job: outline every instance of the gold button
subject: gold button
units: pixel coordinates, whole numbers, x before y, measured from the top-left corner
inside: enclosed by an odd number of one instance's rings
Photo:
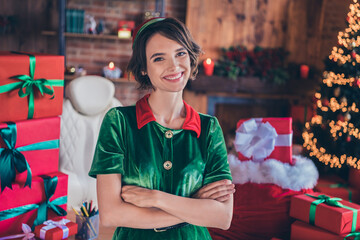
[[[163,166],[166,170],[170,170],[172,167],[172,162],[171,161],[168,161],[164,162]]]
[[[173,132],[170,130],[169,130],[165,132],[165,137],[169,139],[173,137]]]

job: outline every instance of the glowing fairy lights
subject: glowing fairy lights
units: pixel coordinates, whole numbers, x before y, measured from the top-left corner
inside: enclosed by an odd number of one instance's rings
[[[345,85],[349,84],[352,85],[357,80],[355,77],[345,78],[345,76],[342,72],[342,74],[335,74],[335,73],[330,71],[328,72],[325,71],[323,75],[324,75],[323,83],[327,85],[328,87],[332,87],[334,84],[341,85]]]
[[[348,104],[348,99],[340,94],[340,90],[344,85],[349,90],[353,89],[359,91],[360,83],[360,75],[356,72],[353,74],[336,73],[332,71],[324,71],[323,76],[323,84],[329,88],[333,88],[333,95],[327,96],[321,96],[325,93],[315,92],[315,104],[320,115],[315,115],[310,121],[305,124],[305,129],[302,135],[304,140],[303,146],[308,150],[310,156],[331,167],[340,168],[345,164],[360,170],[360,159],[352,156],[345,152],[341,152],[336,155],[337,150],[333,148],[339,143],[336,141],[344,141],[348,142],[355,141],[360,141],[360,130],[350,120],[357,117],[354,113],[359,113],[359,109],[356,103],[351,100]],[[360,68],[360,34],[360,5],[357,0],[353,0],[354,3],[350,5],[350,11],[347,18],[348,26],[343,32],[339,32],[338,39],[339,46],[334,46],[330,55],[329,59],[335,62],[340,66],[345,64],[356,67],[350,69],[355,69]],[[316,138],[312,129],[317,129],[317,131],[329,131],[331,137],[327,140],[329,144],[322,146],[324,139],[320,141]],[[337,120],[329,119],[326,116],[336,116]],[[324,89],[326,94],[329,89]]]
[[[330,131],[331,135],[332,133],[332,137],[336,139],[337,137],[347,133],[350,136],[352,136],[358,139],[360,139],[359,129],[354,127],[354,125],[353,124],[346,121],[337,121],[335,124],[335,121],[330,121],[329,123]]]
[[[343,112],[359,112],[359,110],[354,102],[353,102],[351,106],[348,106],[348,105],[347,101],[342,101],[339,105],[339,102],[335,99],[337,98],[331,98],[329,102],[328,106],[323,106],[323,104],[321,100],[319,98],[316,102],[317,107],[320,109],[322,110],[320,111],[326,112],[330,109],[333,112],[340,110]]]
[[[304,131],[302,135],[304,140],[304,142],[303,146],[309,151],[309,155],[316,158],[321,162],[332,167],[341,168],[344,163],[348,164],[350,166],[355,168],[360,169],[360,162],[357,158],[343,154],[339,157],[333,154],[329,154],[325,148],[321,147],[317,147],[317,138],[315,138],[313,133],[310,132],[310,123],[306,123],[305,126],[306,130]],[[315,117],[311,119],[311,123],[314,124],[321,124],[321,118],[318,117],[320,116],[315,116]],[[357,133],[359,136],[359,133],[357,129]]]

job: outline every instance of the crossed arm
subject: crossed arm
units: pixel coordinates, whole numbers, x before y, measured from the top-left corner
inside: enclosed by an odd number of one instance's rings
[[[103,225],[108,226],[117,226],[146,229],[159,228],[173,225],[184,222],[201,226],[212,227],[224,229],[228,229],[230,225],[232,217],[234,185],[228,180],[223,180],[209,184],[200,189],[192,198],[181,197],[156,190],[151,190],[135,186],[121,186],[121,174],[109,174],[107,175],[97,175],[97,182],[98,202],[100,211],[100,218]]]

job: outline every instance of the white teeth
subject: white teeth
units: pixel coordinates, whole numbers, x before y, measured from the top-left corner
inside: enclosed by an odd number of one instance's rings
[[[173,80],[177,79],[181,77],[182,73],[180,73],[176,75],[171,77],[164,77],[164,78],[169,80]]]

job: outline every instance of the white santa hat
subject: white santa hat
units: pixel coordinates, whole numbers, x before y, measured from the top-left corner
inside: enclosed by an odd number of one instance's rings
[[[303,189],[312,189],[317,183],[319,175],[317,169],[312,160],[301,156],[292,156],[296,163],[293,165],[281,162],[275,159],[268,159],[262,162],[246,161],[240,161],[234,154],[229,154],[228,159],[233,179],[233,183],[238,184],[242,184],[250,182],[260,184],[268,184],[268,183],[277,185],[285,189],[289,189],[295,191],[299,191]]]

